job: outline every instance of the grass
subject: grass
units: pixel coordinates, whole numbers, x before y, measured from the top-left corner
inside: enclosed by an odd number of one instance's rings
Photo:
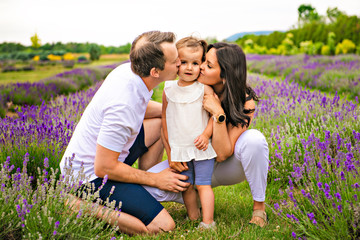
[[[65,68],[62,64],[44,66],[37,65],[34,71],[7,72],[0,72],[0,84],[18,83],[23,82],[28,82],[32,83],[40,80],[57,74],[65,71],[69,71],[71,69]],[[110,54],[106,55],[102,55],[98,61],[94,61],[89,64],[82,64],[76,63],[73,68],[83,68],[92,66],[107,65],[123,61],[128,59],[128,54]],[[87,54],[80,54],[83,55]]]
[[[287,239],[291,236],[292,228],[283,220],[276,215],[268,208],[267,211],[269,218],[269,223],[266,227],[262,228],[248,224],[251,218],[252,212],[252,196],[247,182],[243,182],[239,184],[231,186],[221,186],[214,189],[215,197],[215,208],[214,219],[217,223],[217,227],[216,231],[207,230],[201,231],[196,229],[200,221],[190,221],[185,219],[186,215],[186,210],[184,205],[177,203],[162,203],[173,218],[176,224],[175,230],[169,233],[164,233],[154,236],[137,236],[131,237],[124,234],[121,235],[122,239]],[[277,196],[278,188],[276,185],[272,185],[267,188],[268,198],[267,203],[271,205],[271,196]]]

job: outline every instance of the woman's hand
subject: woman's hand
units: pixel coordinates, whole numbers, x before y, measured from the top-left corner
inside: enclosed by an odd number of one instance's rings
[[[188,169],[187,163],[185,162],[173,162],[170,160],[168,160],[169,162],[170,169],[171,168],[175,170],[180,173],[184,171],[187,171]]]
[[[224,113],[224,111],[221,106],[221,102],[218,96],[214,93],[214,94],[210,95],[212,94],[205,95],[203,99],[203,105],[204,109],[210,113],[211,115],[222,114]]]
[[[199,135],[194,141],[194,143],[197,149],[205,151],[208,147],[209,142],[209,138],[207,137],[203,134]]]

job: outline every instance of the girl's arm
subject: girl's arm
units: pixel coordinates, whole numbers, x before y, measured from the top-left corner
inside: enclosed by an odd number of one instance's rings
[[[216,161],[221,162],[225,160],[229,157],[234,153],[235,144],[240,135],[248,128],[239,126],[233,127],[230,123],[226,126],[225,122],[223,123],[219,123],[213,122],[213,126],[212,145],[217,154]],[[203,105],[206,110],[212,115],[218,116],[220,114],[224,114],[224,110],[222,109],[220,101],[216,94],[204,96],[204,100]],[[255,102],[252,100],[246,102],[244,108],[247,109],[255,109]],[[254,113],[247,114],[250,118],[251,123],[253,116]]]
[[[210,117],[206,128],[204,129],[203,133],[194,140],[194,143],[196,147],[200,150],[204,150],[205,151],[208,147],[209,139],[212,135],[213,129],[213,121],[212,117]],[[204,85],[204,96],[209,95],[213,95],[214,93],[213,89],[209,86],[208,85]]]
[[[162,141],[164,145],[168,158],[169,166],[173,169],[178,170],[176,171],[181,172],[189,169],[186,163],[178,162],[172,162],[171,159],[171,150],[168,139],[168,135],[166,117],[166,110],[168,102],[167,103],[165,91],[163,91],[162,102],[162,124],[161,135]]]

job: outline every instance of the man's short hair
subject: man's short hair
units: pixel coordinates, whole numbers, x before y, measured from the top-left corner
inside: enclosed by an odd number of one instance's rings
[[[150,70],[154,67],[161,70],[164,70],[166,60],[164,55],[163,50],[160,45],[165,42],[173,43],[176,37],[174,33],[170,32],[150,31],[151,32],[146,32],[140,35],[133,41],[132,46],[130,51],[130,55],[131,67],[133,72],[141,77],[146,77],[150,75]]]

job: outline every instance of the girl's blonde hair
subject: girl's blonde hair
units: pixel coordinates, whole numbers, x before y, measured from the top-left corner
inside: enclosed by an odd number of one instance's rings
[[[208,45],[206,41],[192,36],[191,36],[180,39],[176,44],[176,48],[179,50],[179,49],[184,47],[197,48],[199,47],[203,49],[202,61],[205,61],[205,56],[207,51],[207,47]]]

